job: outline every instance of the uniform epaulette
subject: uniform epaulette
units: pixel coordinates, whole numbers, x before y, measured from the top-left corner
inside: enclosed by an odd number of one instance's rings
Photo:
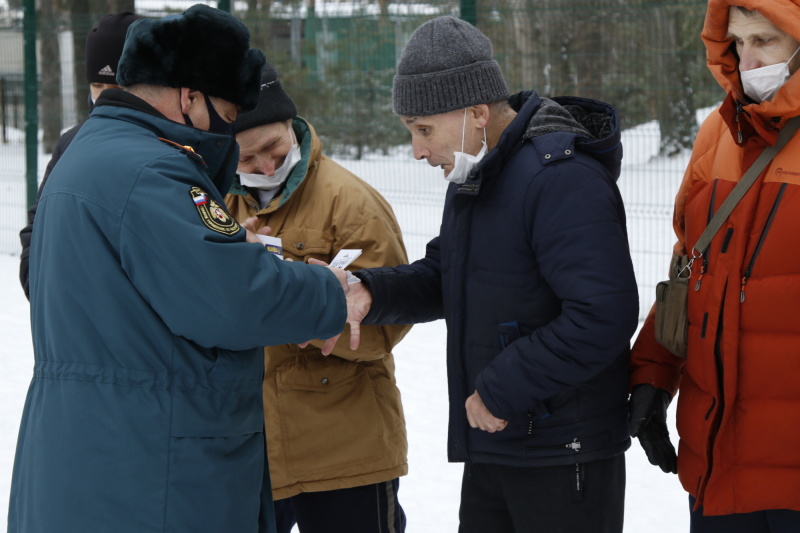
[[[202,156],[195,151],[194,148],[188,145],[183,145],[162,137],[158,137],[159,140],[177,149],[182,153],[186,155],[191,159],[201,164],[205,167],[207,166]]]

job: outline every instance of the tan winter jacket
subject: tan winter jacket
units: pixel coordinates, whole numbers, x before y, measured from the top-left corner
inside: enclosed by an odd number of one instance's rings
[[[265,348],[264,400],[268,454],[274,499],[282,499],[304,492],[316,492],[373,484],[407,474],[407,440],[400,394],[395,382],[392,349],[409,330],[410,326],[363,326],[361,330],[361,344],[357,352],[349,349],[349,330],[345,330],[331,356],[325,357],[320,354],[321,341],[315,341],[304,350],[293,344]],[[272,235],[282,238],[283,256],[297,261],[306,261],[311,257],[330,262],[340,249],[362,249],[362,254],[347,270],[404,264],[407,258],[400,230],[390,206],[371,186],[322,154],[321,144],[312,127],[302,119],[296,118],[293,123],[303,157],[291,174],[284,190],[265,207],[243,187],[235,185],[225,199],[231,213],[238,221],[257,214],[259,227],[267,225],[272,228]]]

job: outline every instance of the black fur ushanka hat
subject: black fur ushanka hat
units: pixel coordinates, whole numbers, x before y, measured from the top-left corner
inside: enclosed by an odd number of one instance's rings
[[[187,87],[241,106],[243,110],[253,109],[258,101],[260,85],[260,73],[266,59],[260,50],[249,48],[249,31],[245,25],[229,13],[198,3],[179,15],[172,15],[159,19],[141,19],[132,24],[128,30],[117,73],[117,82],[124,87],[141,83],[169,87]]]

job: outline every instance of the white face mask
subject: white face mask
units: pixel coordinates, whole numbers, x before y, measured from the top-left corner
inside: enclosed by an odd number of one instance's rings
[[[740,72],[744,93],[756,102],[768,101],[774,96],[777,90],[790,78],[789,63],[800,50],[799,47],[786,62],[776,64]]]
[[[477,155],[473,155],[463,152],[464,146],[465,129],[466,121],[466,108],[464,111],[464,123],[462,127],[462,152],[454,152],[454,165],[452,171],[444,178],[452,183],[464,184],[468,176],[471,171],[481,160],[487,152],[487,148],[485,128],[483,132],[484,136],[482,148]]]
[[[302,159],[302,155],[293,130],[290,128],[292,139],[292,147],[285,157],[283,164],[275,170],[272,176],[268,176],[263,174],[253,174],[238,172],[239,178],[242,185],[263,190],[269,190],[278,188],[289,176],[294,168]]]

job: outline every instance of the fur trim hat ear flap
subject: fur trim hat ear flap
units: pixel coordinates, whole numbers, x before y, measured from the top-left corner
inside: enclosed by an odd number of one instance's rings
[[[187,87],[241,106],[243,110],[253,109],[258,101],[261,69],[267,59],[260,50],[249,48],[249,31],[245,25],[229,13],[198,3],[179,15],[173,15],[158,19],[141,19],[130,26],[118,67],[117,82],[124,87],[141,83],[169,87]]]

